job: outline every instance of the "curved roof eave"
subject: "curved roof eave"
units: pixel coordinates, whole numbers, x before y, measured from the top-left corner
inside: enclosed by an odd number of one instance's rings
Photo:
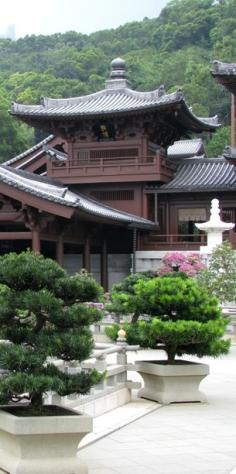
[[[24,121],[31,122],[53,120],[75,120],[110,117],[126,115],[139,114],[161,110],[171,107],[179,107],[182,118],[181,122],[185,122],[185,128],[196,132],[205,131],[213,131],[220,126],[217,121],[217,116],[210,118],[200,118],[194,115],[186,103],[182,91],[178,89],[176,92],[169,94],[164,93],[160,95],[159,89],[151,92],[138,92],[126,88],[119,90],[103,90],[97,93],[75,98],[65,99],[55,99],[45,98],[41,105],[26,105],[17,103],[13,103],[10,113]]]

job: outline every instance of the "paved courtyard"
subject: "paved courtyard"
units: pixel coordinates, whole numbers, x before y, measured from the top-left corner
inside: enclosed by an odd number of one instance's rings
[[[174,404],[166,406],[154,404],[150,413],[109,434],[101,439],[85,447],[79,451],[79,455],[87,464],[89,468],[89,474],[155,474],[227,474],[231,473],[236,466],[236,348],[234,344],[228,356],[216,360],[205,358],[201,361],[210,364],[210,375],[201,383],[201,389],[207,396],[207,403],[202,404],[197,403]],[[153,358],[151,351],[145,353],[141,351],[135,358]],[[109,416],[104,416],[104,424],[109,424]]]

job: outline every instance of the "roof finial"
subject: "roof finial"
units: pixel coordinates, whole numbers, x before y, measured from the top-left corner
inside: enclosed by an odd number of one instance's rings
[[[111,61],[111,69],[110,78],[106,83],[106,89],[119,89],[126,88],[130,86],[128,79],[127,81],[126,66],[126,61],[119,57]]]
[[[110,78],[113,79],[121,79],[126,78],[126,61],[121,58],[115,58],[111,63],[111,69]]]

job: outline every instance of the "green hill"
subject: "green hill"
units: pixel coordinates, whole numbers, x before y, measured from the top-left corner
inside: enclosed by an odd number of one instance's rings
[[[72,31],[66,33],[47,36],[27,36],[16,41],[0,39],[0,77],[1,81],[0,100],[0,131],[2,139],[0,145],[0,159],[4,160],[14,155],[32,143],[33,135],[31,130],[7,117],[7,108],[12,100],[27,103],[38,103],[41,96],[64,97],[79,95],[96,91],[104,86],[104,81],[108,77],[111,59],[121,55],[127,62],[129,76],[132,81],[133,87],[142,90],[150,90],[156,88],[161,84],[165,84],[166,90],[171,91],[179,87],[183,89],[188,103],[197,115],[204,116],[219,115],[219,119],[225,126],[229,125],[230,113],[230,95],[224,88],[218,85],[210,75],[210,64],[215,58],[229,63],[236,61],[236,0],[172,0],[162,11],[158,18],[129,23],[115,29],[99,31],[90,35],[85,35]],[[220,148],[228,141],[229,134],[227,128],[221,131]],[[220,152],[216,146],[214,153]]]

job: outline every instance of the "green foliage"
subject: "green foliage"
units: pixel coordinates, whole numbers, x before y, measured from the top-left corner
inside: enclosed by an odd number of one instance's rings
[[[211,137],[206,146],[206,150],[207,156],[211,157],[215,157],[222,156],[225,146],[230,144],[231,140],[231,129],[228,125],[228,127],[223,127],[217,130],[212,137]]]
[[[236,254],[228,240],[226,240],[221,244],[216,247],[213,251],[209,259],[209,264],[207,270],[202,272],[199,276],[199,283],[203,286],[208,289],[211,294],[215,295],[219,298],[221,302],[226,302],[235,301],[236,297]]]
[[[86,273],[80,273],[73,277],[69,277],[63,269],[54,261],[32,252],[28,251],[20,254],[10,253],[0,257],[0,367],[7,372],[0,380],[0,403],[7,403],[27,398],[32,405],[41,405],[43,395],[46,391],[53,390],[62,395],[67,395],[73,393],[86,393],[90,387],[101,379],[101,375],[95,371],[81,372],[75,375],[65,374],[52,363],[53,357],[68,362],[75,360],[81,361],[89,357],[94,346],[93,337],[89,329],[89,325],[101,319],[101,311],[88,305],[88,301],[98,301],[102,296],[102,288]]]
[[[135,322],[138,318],[140,314],[139,307],[136,303],[137,296],[135,292],[135,285],[140,279],[145,281],[151,278],[155,278],[155,273],[148,271],[149,272],[138,273],[130,275],[122,280],[120,283],[113,285],[111,293],[111,303],[107,304],[106,308],[109,312],[113,312],[117,315],[122,314],[128,314],[133,313],[132,322]]]
[[[179,87],[183,89],[188,103],[193,109],[194,113],[200,116],[209,116],[218,114],[223,125],[228,126],[230,121],[230,94],[210,76],[210,62],[215,59],[230,62],[235,62],[236,38],[236,0],[217,1],[213,0],[175,0],[169,2],[158,18],[146,19],[140,22],[130,22],[116,29],[99,31],[88,36],[72,31],[62,34],[30,36],[13,41],[6,39],[0,39],[0,76],[3,93],[0,105],[4,117],[0,124],[1,135],[0,158],[7,159],[32,144],[32,133],[26,127],[12,121],[7,112],[12,100],[25,103],[39,103],[41,96],[54,97],[68,97],[94,92],[103,87],[109,73],[109,64],[114,57],[122,56],[127,60],[128,73],[134,87],[141,90],[150,90],[156,88],[161,84],[165,84],[166,90],[171,91]],[[215,146],[213,141],[209,144],[208,155],[215,156],[222,152],[226,137],[221,135]]]
[[[16,154],[20,153],[27,145],[32,143],[32,132],[29,132],[30,128],[22,124],[17,123],[9,114],[8,111],[10,101],[10,97],[5,90],[1,86],[0,91],[0,131],[1,135],[0,148],[0,162],[1,162],[10,158]]]
[[[140,279],[133,285],[131,294],[126,293],[123,303],[125,313],[127,305],[131,311],[139,313],[140,317],[133,323],[126,323],[122,326],[127,334],[127,339],[130,344],[138,344],[142,347],[155,348],[159,346],[164,348],[167,354],[169,363],[173,363],[176,355],[189,354],[194,354],[200,357],[204,355],[216,356],[227,353],[229,346],[229,341],[222,340],[227,321],[222,315],[217,297],[213,296],[194,279],[180,273],[175,273],[168,275],[146,280]],[[115,341],[119,326],[114,324],[106,333]]]

